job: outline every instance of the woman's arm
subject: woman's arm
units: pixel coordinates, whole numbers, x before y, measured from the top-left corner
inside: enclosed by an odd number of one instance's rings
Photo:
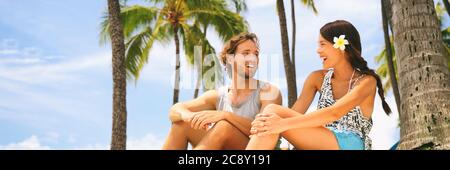
[[[319,70],[311,73],[310,74],[305,81],[303,85],[303,88],[301,93],[294,105],[292,106],[292,110],[296,111],[297,112],[303,114],[307,111],[311,104],[314,98],[316,93],[320,87],[320,85],[318,88],[318,84],[320,84],[322,78],[323,80],[323,70]]]
[[[291,112],[277,112],[277,115],[281,118],[279,119],[284,118],[293,117],[299,115],[303,115],[308,109],[318,89],[320,89],[320,85],[322,81],[323,77],[323,70],[319,70],[313,72],[309,74],[305,81],[303,85],[302,91],[300,95],[297,100],[292,107]],[[258,129],[260,129],[263,122],[260,117],[264,114],[259,114],[256,119],[252,122],[252,126],[254,126],[254,128],[252,132],[251,130],[251,134],[255,134],[262,131],[258,131]]]
[[[264,126],[260,125],[256,126],[258,132],[263,132],[258,135],[278,134],[287,130],[292,129],[302,128],[317,127],[323,126],[334,121],[339,119],[346,114],[352,109],[359,105],[376,90],[376,79],[370,76],[366,76],[365,78],[361,79],[354,89],[345,95],[332,106],[320,109],[305,115],[300,115],[288,118],[283,119],[276,114],[272,114],[270,113],[262,115],[255,120],[260,122],[264,122]]]
[[[371,76],[367,76],[361,80],[360,79],[360,83],[355,86],[355,88],[345,95],[332,106],[317,110],[308,114],[304,116],[298,116],[290,118],[284,120],[285,126],[285,130],[297,128],[303,128],[312,127],[323,126],[334,121],[339,119],[346,114],[352,109],[359,105],[376,90],[376,80]]]

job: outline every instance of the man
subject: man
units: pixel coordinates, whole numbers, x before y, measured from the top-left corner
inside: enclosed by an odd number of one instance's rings
[[[231,85],[225,86],[215,90],[211,90],[206,92],[201,96],[193,100],[175,104],[170,110],[169,117],[172,122],[170,131],[163,148],[172,150],[179,149],[187,149],[188,142],[192,144],[193,149],[203,150],[208,149],[244,149],[249,141],[251,123],[254,119],[256,114],[262,111],[264,107],[270,104],[276,104],[281,105],[282,99],[279,89],[268,83],[254,79],[253,77],[257,70],[259,62],[259,44],[256,35],[252,33],[243,33],[234,37],[224,45],[223,51],[220,55],[221,61],[226,67],[227,72],[231,78]]]

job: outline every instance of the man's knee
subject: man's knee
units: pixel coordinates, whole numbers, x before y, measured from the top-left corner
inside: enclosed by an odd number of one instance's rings
[[[216,123],[212,129],[211,134],[220,139],[226,140],[225,139],[227,138],[232,135],[232,134],[235,129],[235,128],[232,124],[227,121],[223,120],[217,122]]]
[[[188,123],[184,121],[178,121],[176,122],[172,122],[172,127],[171,125],[172,130],[178,131],[185,132],[190,128],[191,128],[189,124],[190,123]]]
[[[223,130],[230,130],[235,127],[229,122],[224,120],[223,120],[216,122],[216,123],[214,127],[219,128]]]
[[[269,104],[263,109],[263,113],[276,113],[276,112],[280,106],[281,105],[273,104]]]
[[[175,122],[182,121],[182,118],[180,114],[176,112],[176,108],[180,106],[178,105],[181,105],[181,103],[177,103],[173,105],[169,110],[169,112],[168,117],[171,122]]]

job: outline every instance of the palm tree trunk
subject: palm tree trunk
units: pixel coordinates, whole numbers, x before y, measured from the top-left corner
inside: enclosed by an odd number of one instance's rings
[[[174,87],[173,94],[173,102],[172,104],[178,103],[179,99],[179,93],[180,75],[180,44],[178,34],[178,27],[176,26],[174,26],[174,38],[176,50],[176,56],[175,73]]]
[[[205,49],[206,47],[205,42],[202,42],[202,52],[201,57],[202,55],[201,62],[203,63],[197,63],[199,64],[198,66],[199,68],[198,75],[195,87],[194,95],[194,99],[198,97],[199,93],[199,89],[201,84],[201,80],[203,79],[203,64],[205,53]],[[206,23],[203,28],[203,40],[207,39],[206,38],[207,29],[208,25]]]
[[[126,123],[127,119],[126,102],[126,84],[125,57],[125,50],[123,30],[120,20],[120,5],[118,0],[108,0],[108,6],[109,18],[111,25],[110,30],[110,34],[112,45],[112,50],[113,92],[113,114],[112,118],[113,120],[112,131],[111,150],[126,150]]]
[[[447,65],[447,59],[448,53],[443,44],[442,35],[439,28],[439,23],[434,6],[433,0],[396,0],[392,1],[394,42],[397,59],[397,63],[399,74],[399,86],[401,98],[401,113],[400,115],[401,137],[399,149],[450,149],[450,108],[449,104],[450,98],[450,74]]]
[[[392,24],[392,0],[385,0],[384,2],[384,6],[381,7],[384,8],[385,12],[387,18],[388,26],[389,29],[391,34],[393,35]]]
[[[294,72],[293,71],[294,77],[296,77],[296,65],[295,61],[296,55],[295,57],[296,37],[296,27],[295,10],[295,5],[294,0],[291,0],[291,10],[292,28],[292,36],[291,57],[293,59],[291,59]]]
[[[194,93],[193,99],[194,97],[194,99],[198,97],[199,93],[199,91],[201,83],[202,77],[203,79],[202,72],[202,68],[203,64],[198,63],[201,64],[197,66],[199,67],[197,70],[197,77]]]
[[[386,56],[388,67],[389,76],[392,86],[392,88],[395,99],[398,112],[401,113],[400,108],[400,96],[398,88],[397,78],[393,62],[393,57],[391,49],[391,45],[388,26],[388,21],[386,13],[386,8],[390,7],[385,5],[387,5],[386,0],[381,0],[382,18],[384,37],[385,44]]]
[[[290,107],[295,103],[297,96],[296,82],[296,78],[294,75],[294,71],[290,57],[289,52],[289,42],[288,37],[286,20],[284,4],[283,5],[283,0],[277,0],[277,10],[279,18],[280,30],[281,35],[282,49],[284,65],[287,84],[288,96],[288,106]]]
[[[443,3],[446,9],[448,15],[450,15],[450,5],[449,0],[443,0]]]
[[[199,90],[201,82],[201,78],[200,75],[197,79],[195,87],[194,96],[193,97],[194,99],[198,97],[199,93]]]

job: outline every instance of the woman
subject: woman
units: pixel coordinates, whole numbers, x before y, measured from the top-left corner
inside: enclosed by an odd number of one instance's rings
[[[381,80],[375,72],[367,67],[367,62],[361,57],[361,45],[359,33],[351,23],[342,20],[338,20],[326,24],[320,29],[318,53],[322,61],[324,69],[312,72],[305,81],[302,92],[292,109],[287,108],[277,105],[268,105],[257,117],[252,123],[251,133],[252,137],[246,149],[274,149],[280,135],[286,139],[298,149],[332,149],[355,150],[371,149],[371,140],[368,135],[372,126],[371,116],[374,108],[374,100],[377,88],[385,112],[389,115],[391,111],[385,100]],[[319,109],[304,116],[316,93],[320,93],[318,105]]]

